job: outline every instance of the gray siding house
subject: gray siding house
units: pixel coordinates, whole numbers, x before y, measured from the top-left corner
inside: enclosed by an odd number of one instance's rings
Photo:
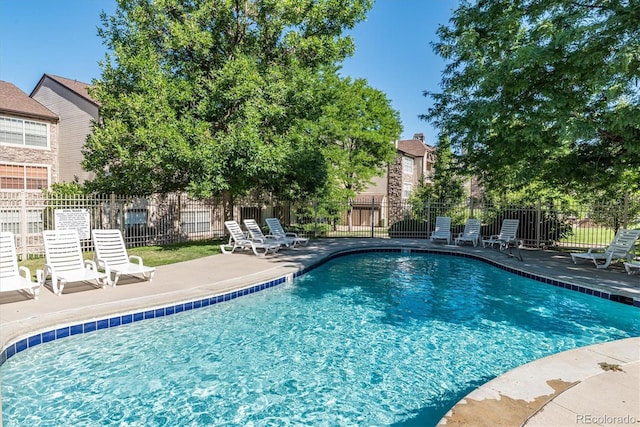
[[[30,97],[37,101],[59,117],[58,137],[60,141],[57,154],[59,167],[59,173],[56,182],[72,182],[77,178],[80,183],[93,178],[94,174],[82,170],[81,163],[83,159],[82,150],[88,136],[92,130],[92,123],[98,120],[99,114],[99,104],[91,98],[88,92],[90,84],[48,74],[44,74],[32,92]]]

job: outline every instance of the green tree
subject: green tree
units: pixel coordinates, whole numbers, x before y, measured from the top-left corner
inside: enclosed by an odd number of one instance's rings
[[[327,83],[328,101],[324,104],[318,126],[319,137],[323,145],[323,151],[328,163],[328,191],[331,196],[340,200],[349,200],[364,190],[374,176],[381,176],[387,166],[394,158],[396,151],[393,143],[399,136],[402,130],[399,113],[392,108],[388,99],[384,93],[369,86],[364,79],[341,78],[334,74]],[[351,226],[351,209],[348,213],[349,226]]]
[[[464,198],[465,194],[463,186],[464,179],[460,174],[451,147],[449,138],[445,136],[440,136],[436,151],[436,159],[434,165],[433,185],[431,188],[431,197],[448,205],[455,205],[461,202]]]
[[[436,150],[436,159],[434,165],[433,184],[425,184],[422,178],[422,182],[411,195],[409,202],[412,206],[413,211],[418,214],[417,217],[423,217],[422,212],[429,201],[435,202],[444,208],[437,214],[451,216],[454,223],[462,222],[462,215],[454,211],[460,204],[464,200],[465,194],[463,183],[464,177],[460,175],[460,170],[457,165],[456,160],[452,151],[450,142],[448,137],[441,135]]]
[[[426,93],[435,103],[423,117],[446,130],[456,148],[463,153],[461,164],[490,187],[509,190],[537,180],[551,186],[587,191],[612,188],[628,178],[628,172],[632,171],[632,182],[640,182],[640,92],[638,88],[640,73],[640,39],[637,34],[640,11],[638,1],[560,0],[463,0],[447,26],[441,26],[438,31],[440,39],[434,46],[436,52],[447,61],[439,93]]]
[[[595,192],[588,197],[584,193],[576,197],[583,203],[590,206],[589,211],[589,219],[595,223],[611,229],[616,232],[621,228],[638,228],[637,218],[640,218],[640,198],[636,189],[633,185],[637,180],[632,179],[633,174],[632,171],[627,171],[628,180],[623,180],[620,185],[612,186],[606,191],[600,190]],[[636,190],[635,194],[632,192]]]
[[[99,33],[111,52],[102,63],[102,79],[95,82],[94,97],[101,103],[101,116],[86,144],[84,168],[96,172],[96,179],[87,185],[94,191],[144,194],[185,190],[197,197],[224,196],[229,201],[256,188],[270,190],[282,188],[283,179],[294,180],[290,187],[310,191],[322,181],[324,163],[315,155],[299,155],[318,146],[304,125],[319,116],[322,99],[316,95],[323,66],[337,64],[354,50],[351,38],[341,34],[364,18],[373,0],[269,0],[118,0],[118,8],[114,16],[103,15]],[[309,175],[299,172],[302,164]]]

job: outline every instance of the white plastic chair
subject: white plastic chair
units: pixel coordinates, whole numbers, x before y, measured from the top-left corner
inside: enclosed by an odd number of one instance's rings
[[[265,235],[258,224],[255,219],[244,219],[243,222],[248,233],[251,238],[261,240],[264,242],[269,243],[278,244],[284,247],[289,247],[293,243],[289,240],[285,240],[273,235]]]
[[[640,230],[619,229],[611,243],[605,249],[589,248],[586,253],[571,253],[572,259],[575,265],[578,259],[585,260],[591,260],[599,269],[607,268],[614,260],[625,259],[632,260],[635,256],[635,250],[634,246],[636,241],[640,236]]]
[[[225,226],[231,235],[228,243],[220,245],[221,251],[225,254],[233,253],[237,249],[251,249],[256,256],[264,256],[270,253],[276,253],[280,247],[280,243],[267,243],[261,239],[254,239],[246,237],[238,223],[235,220],[225,221]]]
[[[624,266],[626,271],[629,275],[638,274],[640,274],[640,262],[635,261],[631,261],[629,262],[624,262]]]
[[[268,226],[270,231],[270,235],[276,236],[278,238],[288,242],[294,247],[302,245],[307,245],[310,239],[303,237],[299,237],[296,233],[292,232],[285,232],[278,218],[266,218],[266,222]]]
[[[106,274],[99,271],[96,264],[93,260],[84,260],[82,254],[79,237],[76,230],[48,230],[43,232],[44,245],[45,251],[45,264],[41,282],[43,284],[47,277],[51,276],[52,289],[55,295],[61,295],[66,284],[70,282],[94,282],[99,286],[104,288],[109,280]]]
[[[25,292],[34,299],[38,298],[40,287],[40,283],[32,280],[31,273],[27,267],[23,266],[18,266],[15,242],[15,236],[11,231],[0,232],[0,292],[13,291]],[[40,270],[37,274],[41,274]]]
[[[464,242],[468,242],[472,243],[475,248],[478,244],[481,228],[481,220],[471,218],[466,220],[464,231],[457,236],[454,240],[454,243],[457,245]]]
[[[144,265],[141,256],[130,255],[129,256],[120,230],[116,229],[94,229],[92,232],[92,239],[94,244],[95,254],[95,258],[98,268],[104,269],[111,285],[116,286],[121,275],[130,275],[128,276],[140,275],[143,280],[151,281],[155,272],[155,268]]]
[[[431,242],[434,242],[438,240],[445,240],[449,245],[451,241],[451,218],[443,216],[437,216],[436,219],[435,228],[430,237]]]
[[[516,237],[519,224],[519,219],[504,219],[502,223],[501,229],[499,235],[492,235],[487,239],[483,239],[483,247],[492,246],[496,244],[500,245],[500,249],[504,249],[512,245],[517,246],[517,239]]]

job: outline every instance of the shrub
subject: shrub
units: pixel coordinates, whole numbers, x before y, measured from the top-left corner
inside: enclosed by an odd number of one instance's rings
[[[395,223],[390,226],[388,231],[390,238],[423,238],[425,239],[429,237],[428,224],[425,220],[409,219],[407,220],[402,220]]]
[[[317,231],[317,236],[322,237],[326,237],[332,229],[332,225],[325,223],[317,223],[319,224],[311,223],[307,223],[302,226],[302,230],[303,234],[313,236]],[[290,230],[293,231],[295,230]],[[300,231],[295,231],[298,232]]]

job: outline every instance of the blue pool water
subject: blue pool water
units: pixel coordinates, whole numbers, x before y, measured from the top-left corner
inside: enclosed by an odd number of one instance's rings
[[[283,426],[302,425],[325,426],[434,426],[450,407],[476,387],[514,367],[557,352],[591,344],[640,335],[640,309],[522,278],[475,260],[432,254],[369,253],[341,257],[330,261],[287,284],[210,307],[46,343],[13,356],[0,369],[4,426]]]

